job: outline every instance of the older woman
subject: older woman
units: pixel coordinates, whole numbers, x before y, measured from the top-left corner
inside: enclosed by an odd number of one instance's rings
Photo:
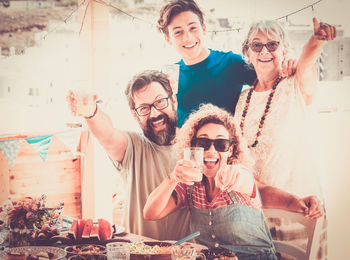
[[[241,134],[246,140],[254,161],[252,166],[256,179],[265,184],[274,186],[299,196],[316,195],[320,197],[322,193],[318,177],[311,157],[312,153],[307,148],[307,127],[308,111],[316,90],[317,76],[317,60],[323,48],[325,41],[333,40],[336,36],[336,28],[325,23],[320,23],[314,18],[314,32],[304,47],[298,62],[295,76],[284,78],[282,71],[282,63],[288,53],[290,44],[286,33],[282,26],[276,21],[261,21],[252,25],[246,39],[243,44],[243,53],[254,67],[257,74],[257,79],[251,88],[242,93],[236,108],[235,119]],[[311,207],[317,207],[318,202],[315,196],[310,201]],[[312,217],[318,217],[322,216],[322,211],[318,210]]]
[[[286,78],[282,76],[282,63],[288,52],[290,44],[286,33],[282,26],[276,21],[263,21],[253,24],[243,45],[243,53],[254,67],[257,73],[257,79],[251,88],[241,94],[235,115],[236,123],[240,126],[239,130],[248,143],[249,148],[254,159],[253,169],[257,179],[266,184],[275,186],[300,195],[308,195],[312,183],[304,181],[307,176],[300,171],[308,162],[309,157],[304,157],[304,146],[305,126],[307,122],[307,108],[311,103],[316,89],[317,77],[316,65],[325,41],[332,40],[336,37],[336,31],[334,27],[327,24],[319,23],[314,18],[314,33],[304,47],[297,65],[296,75]]]
[[[195,241],[210,247],[219,247],[223,245],[237,253],[240,260],[249,259],[276,259],[274,247],[261,210],[261,201],[252,174],[243,164],[249,163],[249,158],[245,152],[248,148],[242,141],[233,122],[233,118],[228,112],[213,105],[208,104],[201,106],[199,110],[191,115],[181,129],[177,137],[176,149],[178,160],[174,170],[169,175],[150,195],[144,208],[144,218],[150,220],[158,220],[180,208],[187,207],[191,214],[191,231],[200,231],[201,235]],[[199,147],[204,147],[204,155],[203,180],[195,183],[196,170],[192,162],[183,159],[183,149],[190,146]],[[288,200],[293,202],[296,211],[302,211],[303,202],[289,196]],[[270,197],[279,197],[277,192],[275,196]]]

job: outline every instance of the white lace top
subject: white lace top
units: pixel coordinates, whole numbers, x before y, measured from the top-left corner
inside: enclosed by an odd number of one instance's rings
[[[316,165],[308,154],[310,146],[307,139],[309,129],[307,128],[309,109],[306,105],[303,97],[295,77],[291,77],[280,82],[273,97],[269,112],[266,117],[257,146],[249,149],[255,162],[251,166],[257,179],[265,184],[277,187],[300,196],[313,195],[321,196],[319,183],[317,173]],[[267,102],[271,90],[260,92],[253,91],[250,103],[246,117],[243,132],[246,139],[249,145],[254,144],[259,123]],[[236,125],[240,131],[240,123],[247,96],[249,89],[243,91],[237,104],[235,115]]]

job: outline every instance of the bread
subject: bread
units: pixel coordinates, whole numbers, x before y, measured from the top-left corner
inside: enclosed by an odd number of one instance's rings
[[[26,260],[26,256],[27,256],[25,253],[21,252],[7,252],[6,255],[6,260]]]
[[[50,258],[48,253],[43,251],[36,254],[37,257],[42,257],[44,260],[45,258],[48,259]]]

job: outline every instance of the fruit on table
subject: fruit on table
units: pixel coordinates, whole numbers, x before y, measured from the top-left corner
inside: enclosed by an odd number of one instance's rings
[[[97,239],[101,241],[104,241],[112,238],[113,233],[112,228],[110,222],[104,219],[98,219],[98,223],[94,223],[92,219],[85,219],[87,220],[81,219],[82,220],[75,219],[72,224],[68,232],[68,237],[77,241],[83,240],[83,241],[90,238]],[[113,226],[114,231],[115,231],[115,227]]]
[[[100,240],[99,233],[99,225],[95,223],[94,223],[90,233],[90,238],[94,238],[92,239],[98,238],[96,239]]]
[[[78,236],[78,229],[79,221],[76,219],[74,219],[70,228],[68,232],[68,236],[71,238],[76,240]]]
[[[112,234],[111,225],[107,220],[102,219],[98,219],[99,231],[99,239],[102,241],[107,240],[112,238]]]
[[[87,219],[89,220],[86,220],[83,231],[82,236],[82,238],[88,238],[90,237],[90,233],[93,225],[93,220],[91,219]]]
[[[86,222],[86,220],[82,219],[80,220],[79,220],[77,233],[76,240],[79,241],[83,238],[82,237],[84,229]]]
[[[40,230],[36,230],[35,235],[35,239],[38,240],[45,240],[57,235],[59,235],[60,232],[59,231],[57,228],[51,228],[51,227],[47,225],[43,225]]]

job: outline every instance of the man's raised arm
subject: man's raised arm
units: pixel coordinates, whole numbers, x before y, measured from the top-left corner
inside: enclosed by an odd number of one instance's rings
[[[93,101],[91,104],[87,104],[88,98],[79,97],[78,94],[74,93],[73,91],[69,91],[67,98],[69,108],[74,116],[80,115],[84,117],[90,130],[94,135],[103,147],[112,160],[120,162],[123,160],[124,156],[128,143],[128,138],[125,132],[115,129],[109,116],[99,108],[96,103],[97,96],[93,96]],[[84,109],[79,109],[79,106],[84,106]]]

